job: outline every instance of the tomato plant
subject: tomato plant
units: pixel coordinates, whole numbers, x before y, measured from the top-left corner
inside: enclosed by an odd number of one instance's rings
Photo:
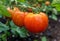
[[[25,40],[30,41],[38,41],[39,40],[40,41],[41,38],[41,41],[46,41],[46,36],[44,35],[48,33],[44,33],[48,31],[44,31],[48,28],[46,27],[50,28],[48,26],[48,21],[50,23],[48,19],[50,19],[50,18],[55,21],[56,20],[57,22],[57,18],[58,19],[56,15],[58,15],[58,12],[56,11],[60,11],[59,7],[60,9],[59,5],[60,6],[59,2],[60,4],[60,1],[58,0],[47,0],[49,1],[45,0],[0,0],[0,41],[10,41],[8,40],[13,41],[27,41]],[[36,35],[38,36],[38,40],[35,39],[37,38],[35,33],[39,33]],[[49,31],[48,30],[49,35],[51,35]],[[40,35],[42,32],[42,36]],[[52,29],[54,27],[53,25]],[[39,12],[41,13],[38,13]],[[34,35],[31,35],[32,34]],[[24,39],[21,39],[22,38]]]
[[[50,5],[50,1],[46,1],[45,3],[47,6]]]

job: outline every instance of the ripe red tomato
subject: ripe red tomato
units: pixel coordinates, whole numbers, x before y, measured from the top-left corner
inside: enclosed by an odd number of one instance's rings
[[[27,13],[23,12],[15,12],[12,17],[13,22],[18,26],[21,27],[19,26],[24,26],[24,19]]]
[[[33,33],[37,33],[42,32],[46,30],[48,25],[48,19],[47,15],[43,13],[37,14],[35,14],[31,13],[27,15],[24,20],[24,23],[27,30]]]
[[[41,12],[40,13],[40,14],[42,17],[44,23],[43,23],[46,28],[48,25],[48,20],[47,22],[48,18],[48,17],[45,13]]]

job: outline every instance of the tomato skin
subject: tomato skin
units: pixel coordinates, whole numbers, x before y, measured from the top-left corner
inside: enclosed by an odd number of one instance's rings
[[[25,17],[24,23],[27,30],[33,33],[39,33],[39,32],[42,32],[46,30],[48,25],[48,17],[45,16],[45,15],[42,15],[42,14],[33,14],[33,13],[28,14],[27,16]],[[46,19],[44,19],[46,17]],[[45,22],[44,20],[46,20]],[[44,16],[42,17],[42,16]],[[47,19],[47,20],[46,19]]]
[[[13,22],[18,26],[20,26],[18,27],[24,26],[24,20],[25,16],[29,13],[25,12],[21,12],[17,11],[19,12],[15,12],[12,17]]]
[[[42,17],[44,23],[43,24],[46,28],[48,25],[48,21],[49,23],[48,18],[48,17],[45,13],[41,12],[40,13],[40,14]]]

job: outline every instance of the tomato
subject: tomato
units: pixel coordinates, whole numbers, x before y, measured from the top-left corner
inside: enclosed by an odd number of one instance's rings
[[[45,3],[47,6],[50,5],[50,1],[46,1]]]
[[[24,12],[20,11],[17,7],[13,7],[15,8],[12,10],[10,8],[6,9],[10,12],[12,19],[12,20],[14,23],[15,24],[20,27],[24,25],[24,20],[25,16],[29,13],[28,12]]]
[[[47,29],[48,23],[48,19],[47,15],[43,13],[37,14],[29,13],[29,14],[25,16],[24,23],[25,27],[29,32],[34,33],[38,33],[43,32]]]
[[[24,19],[27,13],[23,12],[18,12],[20,11],[16,12],[15,12],[12,17],[13,22],[18,26],[21,27],[19,26],[24,26]]]
[[[44,23],[43,24],[44,26],[42,27],[47,27],[48,25],[48,21],[49,23],[48,18],[48,17],[45,13],[41,12],[40,11],[41,18],[42,18]]]

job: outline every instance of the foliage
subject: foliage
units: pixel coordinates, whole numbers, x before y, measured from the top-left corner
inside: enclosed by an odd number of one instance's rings
[[[11,21],[10,23],[11,27],[11,30],[13,34],[17,34],[15,33],[19,34],[20,37],[26,37],[28,33],[27,33],[26,29],[22,28],[21,28],[17,26]]]
[[[4,24],[0,22],[0,34],[3,30],[4,32],[8,30],[9,30],[9,26],[7,26]]]
[[[1,4],[0,5],[0,14],[3,15],[10,17],[10,15],[5,6]]]
[[[53,0],[52,5],[54,7],[58,10],[56,11],[60,11],[60,0]]]
[[[60,0],[50,0],[50,2],[52,2],[51,5],[47,6],[45,5],[45,2],[46,0],[0,0],[0,18],[3,18],[6,19],[6,17],[11,17],[11,15],[9,14],[9,12],[7,11],[7,7],[10,7],[11,9],[13,9],[13,7],[15,7],[15,6],[18,7],[21,11],[25,12],[25,11],[28,12],[28,9],[32,9],[32,11],[33,13],[45,12],[48,15],[49,18],[52,18],[52,19],[57,21],[57,16],[56,15],[58,15],[58,12],[57,11],[60,11]],[[0,34],[1,41],[3,40],[3,41],[8,41],[6,39],[7,37],[10,36],[11,33],[22,38],[24,38],[27,37],[29,34],[28,31],[23,27],[21,28],[17,26],[12,22],[12,20],[9,19],[9,18],[7,18],[7,21],[6,24],[4,24],[2,22],[0,22],[0,32],[1,34]],[[42,38],[42,41],[45,41],[46,39],[45,37]],[[3,20],[4,22],[5,20]],[[36,39],[35,41],[37,41]],[[9,30],[11,30],[9,31]],[[10,32],[12,32],[10,33]],[[55,7],[55,8],[54,7]]]

